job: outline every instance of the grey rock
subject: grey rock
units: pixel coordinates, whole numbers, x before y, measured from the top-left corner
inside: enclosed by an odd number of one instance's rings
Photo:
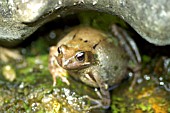
[[[0,3],[0,44],[8,46],[17,44],[18,43],[30,35],[45,23],[46,23],[58,17],[64,16],[75,12],[81,10],[90,9],[104,12],[119,16],[132,26],[142,37],[148,41],[157,45],[166,45],[170,44],[170,7],[167,7],[170,5],[170,1],[166,0],[127,0],[1,0]]]

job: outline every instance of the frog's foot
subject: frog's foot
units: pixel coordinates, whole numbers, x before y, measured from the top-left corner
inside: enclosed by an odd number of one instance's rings
[[[23,59],[22,55],[20,54],[18,50],[13,49],[9,49],[2,47],[0,47],[0,61],[4,62],[8,62],[10,59],[15,60],[19,60]]]
[[[166,84],[163,85],[166,91],[170,92],[170,83],[166,85]]]
[[[134,76],[131,84],[129,88],[131,91],[133,89],[135,85],[138,78],[141,77],[141,66],[139,65],[137,66],[133,69]]]
[[[65,72],[66,73],[62,72],[62,74],[59,69],[53,69],[55,70],[51,70],[51,71],[53,78],[53,86],[56,86],[56,82],[57,84],[56,79],[57,78],[59,77],[62,81],[63,82],[67,84],[67,85],[71,85],[70,84],[68,80],[65,75],[67,73]]]
[[[67,71],[59,66],[57,62],[55,52],[56,54],[57,48],[56,47],[52,47],[50,48],[49,63],[49,69],[51,74],[53,78],[53,86],[56,86],[56,78],[59,78],[57,77],[61,78],[62,81],[68,85],[70,85],[70,84],[66,77],[67,73]]]
[[[66,77],[60,76],[56,76],[60,78],[61,78],[62,82],[67,83],[65,84],[70,85],[70,83]],[[56,86],[57,81],[56,83],[56,77],[53,77],[53,86]]]
[[[102,103],[100,99],[96,99],[92,98],[87,95],[83,96],[83,98],[89,99],[91,102],[97,104],[89,107],[90,108],[84,109],[86,110],[90,110],[103,107]]]
[[[101,108],[101,107],[105,109],[109,108],[110,106],[111,101],[110,100],[110,94],[108,89],[108,85],[98,73],[96,70],[93,70],[93,76],[96,83],[100,90],[100,92],[96,87],[95,90],[96,93],[100,99],[94,99],[88,96],[85,97],[87,98],[94,103],[96,104],[92,106],[88,109],[90,110],[91,109],[97,108]],[[89,78],[87,75],[86,78],[91,81],[94,79],[90,79],[90,75]]]
[[[86,95],[82,97],[88,99],[93,103],[95,103],[95,105],[93,105],[86,109],[84,110],[90,110],[98,108],[102,108],[107,109],[110,107],[110,103],[111,102],[107,102],[105,103],[109,103],[108,105],[104,105],[103,102],[103,100],[101,99],[96,99],[92,98],[87,95]],[[110,100],[109,99],[109,101],[110,101]]]
[[[63,77],[59,76],[61,77],[58,76],[57,77],[61,78],[62,82],[67,83],[65,84],[70,85],[69,80],[68,82],[67,78],[62,76]],[[57,82],[56,81],[56,77],[57,76],[53,77],[53,86],[56,86]]]
[[[107,109],[110,107],[110,95],[109,98],[103,97],[102,96],[100,92],[96,87],[95,90],[95,91],[98,96],[100,99],[96,99],[92,98],[87,95],[86,95],[82,97],[88,99],[92,102],[91,103],[95,104],[91,106],[87,109],[85,110],[90,110],[98,108],[102,108]]]

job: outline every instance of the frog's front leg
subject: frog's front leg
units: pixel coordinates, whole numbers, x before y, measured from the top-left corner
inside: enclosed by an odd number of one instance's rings
[[[58,48],[54,46],[50,48],[49,61],[49,68],[51,75],[52,73],[53,81],[53,86],[57,85],[56,84],[56,79],[57,77],[61,78],[63,82],[64,82],[68,85],[70,85],[70,84],[66,77],[67,73],[67,71],[58,65],[58,63],[56,57],[57,53],[56,55],[57,49]]]
[[[90,78],[91,76],[87,74],[86,73],[86,77],[85,75],[86,79],[89,79],[89,81],[95,80],[93,82],[97,83],[95,84],[100,88],[100,92],[96,87],[95,90],[100,99],[94,99],[88,96],[85,96],[85,98],[87,98],[91,101],[95,103],[96,105],[90,107],[89,110],[92,109],[97,108],[101,108],[101,107],[105,109],[109,108],[110,106],[110,101],[111,103],[110,99],[110,95],[108,87],[108,85],[98,73],[97,71],[93,70],[93,78]]]
[[[108,108],[110,107],[110,93],[108,88],[109,88],[108,84],[103,80],[103,78],[96,73],[94,73],[94,76],[93,76],[99,86],[101,94],[101,97],[100,97],[102,100],[102,104],[101,104],[103,108],[107,109]]]

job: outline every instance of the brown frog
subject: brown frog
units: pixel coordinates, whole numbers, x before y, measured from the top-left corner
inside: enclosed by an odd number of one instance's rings
[[[73,29],[63,38],[59,41],[57,45],[50,48],[49,64],[49,68],[51,73],[53,77],[53,85],[56,86],[56,77],[60,77],[65,83],[70,84],[65,75],[67,73],[72,76],[76,79],[81,81],[86,84],[96,88],[100,88],[100,93],[98,93],[100,100],[96,100],[91,98],[87,96],[87,98],[96,102],[96,105],[90,108],[95,108],[99,107],[108,108],[110,105],[110,100],[109,87],[119,83],[125,78],[127,70],[129,59],[130,57],[137,64],[137,60],[134,59],[137,56],[138,61],[140,61],[140,56],[138,52],[136,47],[125,31],[113,24],[112,29],[113,34],[119,38],[116,38],[111,35],[96,29],[89,27],[77,27]],[[127,37],[130,43],[132,43],[132,47],[137,55],[136,56],[132,52],[123,37]],[[123,35],[119,34],[119,30],[123,34]]]

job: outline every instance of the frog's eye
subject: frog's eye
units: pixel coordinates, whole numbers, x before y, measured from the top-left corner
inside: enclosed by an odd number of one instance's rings
[[[61,47],[57,47],[59,48],[57,50],[60,55],[61,53]]]
[[[81,61],[79,62],[83,62],[85,59],[85,52],[78,52],[76,55],[76,60]]]

